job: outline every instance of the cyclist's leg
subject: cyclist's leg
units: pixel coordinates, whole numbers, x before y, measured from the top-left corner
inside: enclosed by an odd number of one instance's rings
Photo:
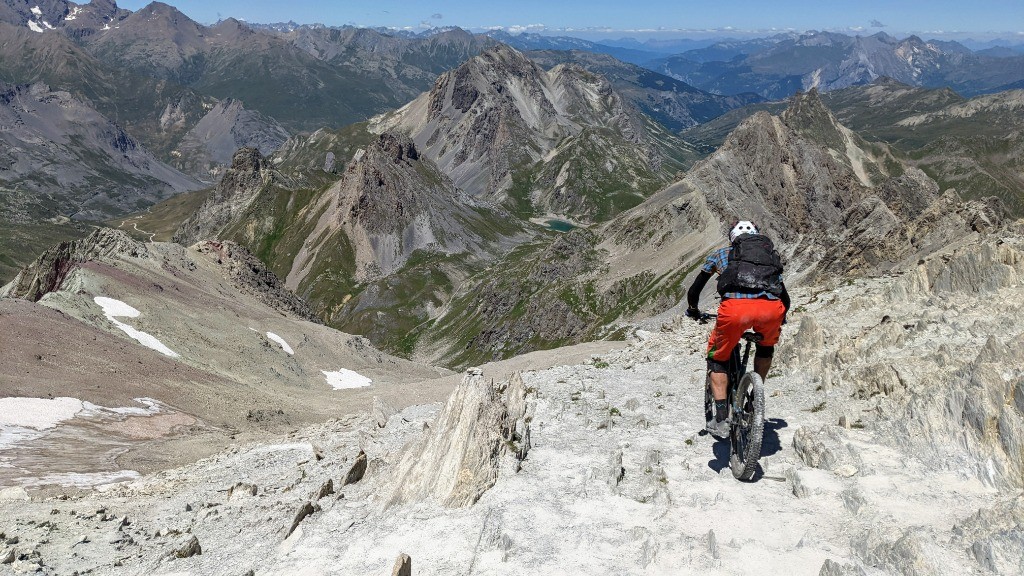
[[[762,382],[766,381],[773,359],[775,345],[778,341],[781,334],[782,319],[785,313],[785,308],[779,300],[756,299],[753,329],[764,337],[756,346],[754,362],[754,370],[761,376]]]
[[[774,346],[763,346],[759,344],[756,347],[754,362],[754,369],[757,374],[761,376],[762,382],[766,381],[768,372],[769,372],[773,361]]]
[[[732,350],[737,344],[743,332],[747,328],[741,300],[731,299],[724,299],[719,308],[715,326],[710,335],[707,354],[708,366],[711,373],[712,393],[716,403],[726,399],[728,382],[727,367]]]

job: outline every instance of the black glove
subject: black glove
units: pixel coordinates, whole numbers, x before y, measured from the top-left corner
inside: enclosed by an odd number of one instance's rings
[[[697,321],[701,319],[702,315],[701,311],[697,308],[687,308],[685,315],[686,317],[691,318]]]

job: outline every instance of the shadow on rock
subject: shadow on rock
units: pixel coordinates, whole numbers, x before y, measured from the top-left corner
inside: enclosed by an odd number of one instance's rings
[[[708,462],[708,466],[717,473],[721,472],[724,469],[729,468],[729,461],[731,449],[729,440],[722,440],[716,439],[712,447],[712,451],[715,458]]]
[[[773,418],[765,421],[760,457],[764,457],[774,455],[782,450],[781,442],[777,431],[788,426],[788,422],[780,418]]]
[[[782,450],[781,442],[779,437],[778,430],[788,427],[788,423],[784,419],[774,418],[765,421],[760,457],[762,458],[776,454]],[[715,458],[708,462],[708,466],[717,473],[729,467],[731,451],[730,441],[716,439],[711,449]],[[757,470],[750,482],[758,482],[764,475],[762,467],[758,463]]]

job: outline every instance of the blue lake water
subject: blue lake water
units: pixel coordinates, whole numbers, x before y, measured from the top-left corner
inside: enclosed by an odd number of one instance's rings
[[[555,231],[560,232],[566,232],[570,231],[576,227],[572,224],[561,220],[554,219],[550,219],[545,222],[546,226]]]

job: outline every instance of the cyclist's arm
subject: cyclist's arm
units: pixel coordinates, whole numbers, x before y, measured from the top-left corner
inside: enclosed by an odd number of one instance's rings
[[[712,277],[712,273],[702,269],[696,276],[687,293],[687,299],[688,307],[692,309],[697,309],[701,293],[708,281]]]

